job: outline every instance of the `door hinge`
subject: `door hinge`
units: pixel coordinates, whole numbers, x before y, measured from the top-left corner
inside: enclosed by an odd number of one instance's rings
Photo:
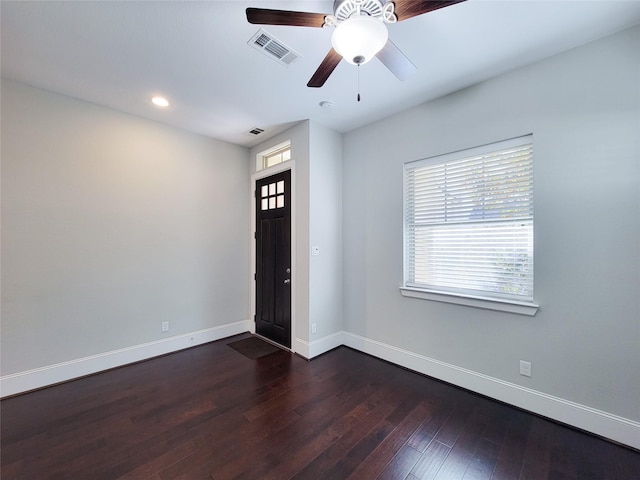
[[[256,315],[254,315],[254,324],[257,320],[256,319]]]

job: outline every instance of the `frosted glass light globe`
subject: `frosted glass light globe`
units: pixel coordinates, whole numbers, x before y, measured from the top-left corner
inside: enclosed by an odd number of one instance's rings
[[[385,45],[388,39],[388,31],[386,25],[381,21],[373,17],[365,16],[361,16],[352,17],[344,21],[338,25],[332,35],[332,46],[345,60],[354,65],[363,64],[371,60]]]

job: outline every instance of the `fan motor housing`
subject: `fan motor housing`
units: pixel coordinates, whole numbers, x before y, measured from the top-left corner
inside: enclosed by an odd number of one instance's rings
[[[374,17],[380,17],[383,13],[383,3],[379,0],[334,0],[334,9],[335,15],[338,21],[343,21],[349,18],[356,13],[359,6],[361,14],[365,14]]]

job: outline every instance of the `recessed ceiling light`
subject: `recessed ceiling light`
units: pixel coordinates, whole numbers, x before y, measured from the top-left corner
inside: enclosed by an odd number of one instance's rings
[[[166,98],[159,96],[156,96],[152,97],[151,102],[155,105],[159,107],[167,107],[171,104],[169,102]]]

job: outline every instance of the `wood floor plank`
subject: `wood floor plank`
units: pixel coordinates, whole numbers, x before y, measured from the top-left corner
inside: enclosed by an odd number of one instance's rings
[[[477,447],[482,438],[482,432],[484,432],[488,421],[490,421],[482,412],[482,405],[470,405],[465,425],[457,438],[449,454],[443,463],[435,478],[438,480],[458,480],[463,478],[477,450]]]
[[[462,402],[451,410],[448,417],[433,439],[449,447],[453,447],[455,443],[468,421],[473,412],[472,405],[470,402]]]
[[[310,362],[283,350],[252,361],[226,345],[249,335],[245,334],[0,401],[0,475],[3,480],[102,479],[178,480],[285,479],[360,480],[386,479],[421,480],[429,477],[441,480],[480,479],[636,480],[640,465],[638,452],[552,422],[393,365],[343,346]]]
[[[521,412],[516,412],[517,414],[512,417],[512,423],[499,452],[492,476],[492,480],[510,480],[519,478],[521,466],[523,462],[527,444],[527,440],[530,430],[532,417]]]
[[[436,480],[459,480],[463,478],[473,457],[473,453],[463,448],[459,448],[453,447],[449,453],[434,478]]]
[[[463,478],[463,480],[488,480],[491,478],[497,459],[499,451],[499,446],[486,438],[481,438],[476,449]]]
[[[377,480],[401,480],[407,478],[415,465],[421,457],[422,453],[406,443],[397,453],[377,478]]]
[[[535,478],[547,478],[550,468],[550,459],[551,453],[548,447],[552,440],[552,434],[553,426],[548,422],[544,420],[535,418],[532,422],[532,427],[529,435],[521,470],[519,478],[523,480]]]
[[[408,444],[420,452],[424,452],[429,445],[438,433],[441,428],[446,422],[453,410],[453,406],[449,403],[443,402],[437,408],[434,412],[419,428],[410,439]]]
[[[328,472],[338,472],[333,475],[334,478],[346,478],[349,474],[342,468],[346,469],[346,464],[339,464],[340,460],[345,459],[345,452],[349,452],[358,441],[377,423],[392,411],[392,406],[385,403],[381,403],[375,406],[361,417],[357,419],[357,423],[347,428],[346,432],[338,438],[334,438],[328,447],[317,456],[295,475],[292,477],[292,480],[302,480],[308,478],[322,478],[326,475],[329,478],[333,477]]]
[[[322,396],[323,401],[315,404],[316,409],[310,410],[301,409],[304,415],[299,414],[299,421],[288,426],[268,438],[268,443],[253,444],[246,441],[242,442],[242,448],[228,454],[233,458],[240,456],[246,458],[254,456],[259,459],[272,454],[273,444],[277,446],[277,455],[287,454],[287,465],[278,465],[276,471],[269,474],[274,478],[283,477],[294,474],[312,460],[331,440],[326,435],[335,429],[334,422],[348,420],[349,411],[355,408],[368,399],[376,390],[370,387],[360,390],[359,396],[351,396],[347,402],[335,396]],[[223,466],[217,466],[216,477],[223,478],[232,478],[233,474],[237,473],[239,465],[243,472],[252,472],[256,467],[254,463],[261,467],[261,461],[253,462],[253,458],[249,458],[246,462],[235,465],[228,462]],[[328,377],[321,383],[325,390],[331,391],[336,379],[332,377]],[[311,385],[314,391],[318,387],[318,383]]]
[[[192,441],[189,441],[167,448],[163,446],[148,451],[143,455],[136,458],[129,459],[129,461],[119,464],[117,469],[115,467],[110,469],[111,478],[122,480],[132,480],[145,479],[170,466],[176,463],[180,460],[188,456],[195,451],[195,447]],[[116,470],[121,470],[122,474],[118,474]]]
[[[366,400],[365,404],[371,405],[373,400],[380,400],[380,404],[364,419],[357,424],[348,434],[343,436],[309,464],[300,473],[302,478],[346,478],[368,457],[372,450],[384,440],[393,430],[397,424],[398,408],[406,408],[405,402],[410,394],[405,390],[398,388],[396,379],[391,379],[390,381],[380,385],[379,394]]]
[[[421,480],[431,480],[435,478],[445,460],[451,451],[450,447],[434,440],[429,445],[418,461],[414,466],[410,473],[415,477]]]
[[[348,435],[359,423],[364,421],[379,408],[386,407],[379,398],[369,395],[352,400],[358,403],[351,410],[318,429],[314,429],[312,435],[296,445],[289,444],[289,448],[283,449],[277,448],[279,458],[283,461],[276,470],[270,472],[267,478],[274,479],[291,478],[309,466],[315,459],[319,457],[335,442],[340,440],[344,435]]]
[[[368,457],[357,466],[348,478],[352,480],[368,478],[377,478],[406,443],[411,436],[424,419],[429,416],[432,409],[431,405],[424,401],[420,401],[416,407],[412,410],[403,418],[399,418],[396,412],[392,413],[397,425],[394,429],[371,453]]]
[[[373,478],[381,472],[384,465],[390,461],[395,453],[384,453],[382,446],[396,437],[402,430],[402,424],[416,408],[420,399],[415,395],[407,395],[407,391],[402,389],[395,389],[397,395],[390,404],[392,411],[363,436],[357,444],[325,474],[331,478],[348,478],[358,470],[361,465],[371,465],[372,469],[366,474],[362,471],[359,472],[360,478]]]

